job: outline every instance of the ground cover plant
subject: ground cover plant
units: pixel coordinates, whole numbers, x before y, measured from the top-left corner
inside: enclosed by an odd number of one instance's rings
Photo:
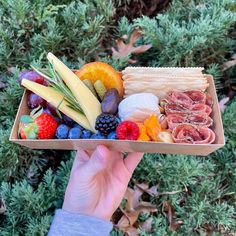
[[[236,4],[235,0],[175,0],[171,1],[157,0],[153,1],[129,0],[112,1],[106,0],[60,1],[42,0],[30,1],[0,0],[0,235],[46,235],[56,208],[60,208],[75,152],[47,150],[47,151],[32,150],[18,146],[8,141],[9,136],[23,90],[19,86],[17,80],[20,70],[29,68],[29,64],[39,58],[36,62],[44,63],[46,54],[49,50],[60,57],[72,68],[78,68],[86,62],[98,60],[107,62],[119,70],[128,65],[157,66],[204,66],[207,72],[214,76],[222,111],[226,142],[225,147],[206,157],[152,154],[146,154],[133,175],[126,198],[121,205],[123,211],[129,212],[126,203],[134,199],[134,191],[140,191],[139,201],[144,210],[140,213],[134,205],[136,219],[125,217],[122,225],[120,209],[114,216],[114,229],[110,235],[117,236],[127,234],[136,235],[234,235],[236,231],[236,102],[235,94],[236,86],[235,36]],[[135,46],[152,45],[140,55],[130,50],[120,53],[113,53],[112,48],[119,52],[119,45],[117,39],[123,40],[125,44]],[[139,29],[140,34],[135,41],[130,42],[130,37],[135,29]]]

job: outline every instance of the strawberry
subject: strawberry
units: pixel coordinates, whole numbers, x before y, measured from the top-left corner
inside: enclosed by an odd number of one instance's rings
[[[123,140],[137,140],[139,136],[139,128],[137,124],[131,121],[124,121],[120,123],[117,128],[116,131],[117,138]]]
[[[21,139],[50,139],[54,138],[56,130],[58,126],[58,124],[52,116],[46,113],[43,113],[43,110],[37,108],[31,112],[30,116],[28,115],[23,115],[20,120],[19,131],[19,135]]]

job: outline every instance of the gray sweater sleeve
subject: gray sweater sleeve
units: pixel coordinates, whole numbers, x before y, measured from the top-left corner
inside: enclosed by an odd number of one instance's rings
[[[98,218],[86,215],[72,213],[59,209],[58,211],[57,209],[52,223],[49,231],[48,236],[107,236],[112,229],[112,223]]]

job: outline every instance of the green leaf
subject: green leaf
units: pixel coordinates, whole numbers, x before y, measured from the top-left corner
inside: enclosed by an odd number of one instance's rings
[[[21,116],[20,121],[21,122],[25,124],[29,124],[29,123],[33,122],[33,120],[30,116],[26,115],[22,115],[24,116]]]
[[[30,116],[34,119],[38,117],[42,114],[43,110],[44,109],[40,106],[38,106],[38,107],[32,110],[30,114]]]
[[[36,139],[37,137],[38,132],[38,128],[36,124],[34,123],[31,124],[23,128],[24,131],[27,139]]]
[[[71,91],[68,87],[64,82],[60,76],[55,70],[52,64],[50,63],[48,63],[46,67],[46,69],[38,68],[38,66],[36,65],[31,65],[32,68],[38,73],[46,79],[54,89],[64,95],[64,99],[72,106],[70,107],[74,107],[73,109],[81,113],[81,114],[85,114],[84,113],[80,105]]]

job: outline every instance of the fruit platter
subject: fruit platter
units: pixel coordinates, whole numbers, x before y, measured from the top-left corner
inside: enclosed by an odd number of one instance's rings
[[[10,136],[10,141],[35,149],[54,149],[75,150],[79,148],[93,150],[98,144],[103,144],[114,150],[125,152],[136,152],[206,155],[225,145],[225,140],[220,111],[213,79],[211,75],[202,74],[203,68],[126,67],[122,72],[117,71],[107,63],[101,62],[95,62],[87,63],[77,70],[71,70],[52,53],[47,53],[48,65],[43,68],[31,64],[32,70],[23,71],[20,75],[19,80],[20,85],[25,89]]]

